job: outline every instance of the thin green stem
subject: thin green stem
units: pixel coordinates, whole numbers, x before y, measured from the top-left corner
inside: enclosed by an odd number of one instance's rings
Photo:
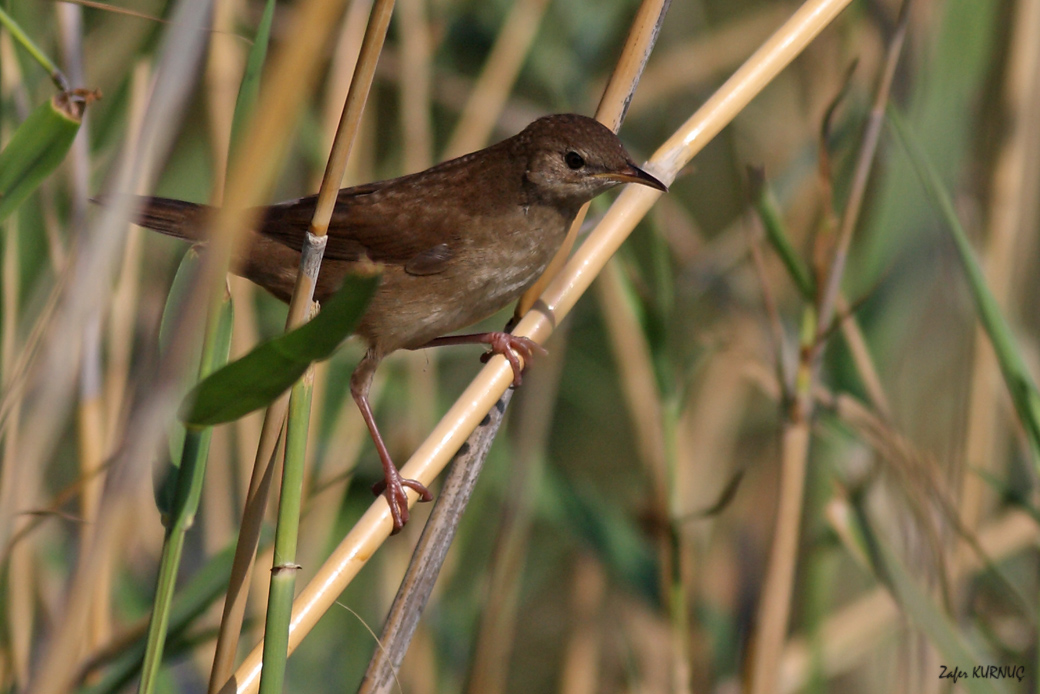
[[[267,54],[276,0],[267,0],[258,26],[253,45],[248,55],[246,67],[240,85],[232,120],[228,169],[239,147],[239,143],[247,130],[247,126],[251,120],[259,94],[262,70]]]
[[[46,70],[57,87],[63,91],[68,91],[70,87],[66,77],[53,61],[41,50],[13,19],[0,7],[0,25],[4,26],[15,40]]]
[[[167,520],[167,526],[160,564],[152,615],[150,621],[139,689],[140,694],[151,694],[154,690],[161,664],[169,625],[171,607],[186,533],[193,524],[200,500],[212,429],[191,427],[186,433],[179,467],[176,472],[176,489]],[[199,370],[201,379],[227,362],[231,340],[232,312],[230,296],[225,295],[220,305],[210,315],[204,340]]]
[[[815,283],[810,272],[795,250],[785,226],[776,198],[761,169],[749,167],[748,171],[752,203],[759,216],[769,241],[776,251],[803,298],[810,302],[814,299],[816,291]]]
[[[296,574],[300,567],[295,563],[302,497],[306,447],[314,379],[314,370],[312,366],[293,387],[290,397],[280,500],[275,538],[274,555],[270,585],[263,651],[263,665],[259,688],[260,694],[280,694],[283,689],[288,650],[288,641]]]
[[[189,628],[224,594],[235,547],[229,546],[221,552],[209,558],[205,564],[188,579],[178,592],[169,612],[167,635],[167,649],[176,650],[176,644],[184,642]],[[101,675],[97,680],[91,680],[89,686],[77,690],[77,694],[116,694],[125,690],[130,681],[140,672],[146,645],[141,639],[137,639],[118,652],[110,652],[111,657],[94,660],[85,672],[86,676]]]

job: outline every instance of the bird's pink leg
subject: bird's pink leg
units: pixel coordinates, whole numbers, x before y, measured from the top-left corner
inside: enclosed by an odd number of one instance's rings
[[[548,353],[541,345],[527,337],[517,336],[504,332],[488,332],[472,334],[447,336],[436,338],[416,349],[451,345],[470,344],[488,344],[492,350],[481,358],[485,363],[491,355],[498,354],[503,356],[509,361],[514,373],[513,386],[521,386],[523,369],[531,360],[536,352],[543,355]],[[521,365],[519,357],[523,359],[524,366]]]
[[[383,468],[385,481],[374,486],[373,491],[376,495],[383,493],[386,497],[393,520],[393,534],[399,532],[409,519],[408,499],[404,488],[408,487],[418,493],[421,501],[432,501],[432,496],[426,487],[417,481],[403,478],[392,461],[386,446],[377,427],[368,397],[369,390],[375,370],[379,360],[369,351],[358,365],[351,377],[351,393],[359,408],[373,440]]]

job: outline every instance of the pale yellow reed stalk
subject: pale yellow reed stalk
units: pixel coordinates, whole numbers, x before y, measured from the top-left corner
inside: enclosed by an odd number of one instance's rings
[[[124,406],[129,378],[140,288],[139,284],[142,229],[132,228],[128,233],[121,267],[113,293],[108,324],[109,328],[107,358],[108,368],[105,374],[105,442],[106,456],[115,450],[122,432],[126,414]],[[142,61],[134,66],[130,84],[129,132],[138,133],[145,112],[150,78],[150,65]],[[135,193],[144,194],[144,190],[139,188]],[[133,149],[137,143],[129,143],[129,148]]]
[[[4,663],[7,670],[2,681],[23,687],[29,676],[32,646],[36,625],[33,593],[37,568],[33,548],[30,543],[22,542],[10,549],[10,557],[5,565],[8,588],[4,602],[9,626],[10,652]],[[16,517],[20,504],[32,503],[39,485],[39,471],[25,468],[20,463],[19,429],[22,404],[20,394],[12,407],[7,431],[3,434],[0,471],[0,551],[7,551],[7,538],[25,527],[29,519]],[[18,215],[16,211],[3,226],[3,254],[0,269],[2,317],[0,325],[0,386],[6,391],[12,388],[14,378],[18,373],[16,361],[18,352],[27,346],[18,337],[20,283],[22,279],[19,262]],[[0,89],[5,97],[22,84],[22,77],[10,35],[6,33],[0,35]],[[4,132],[6,146],[10,133],[9,129]]]
[[[811,423],[808,417],[809,413],[804,411],[802,416],[786,423],[781,438],[782,453],[776,517],[773,523],[774,530],[765,577],[763,581],[749,671],[749,691],[753,694],[768,694],[776,690],[777,671],[786,638],[796,566],[800,519],[803,508],[804,484],[811,438]],[[802,402],[809,399],[803,396]]]
[[[705,88],[737,66],[788,17],[794,7],[794,3],[786,5],[778,4],[765,4],[746,12],[741,12],[737,18],[713,28],[708,35],[696,37],[657,55],[653,64],[647,68],[637,96],[632,102],[632,112],[642,114],[669,101],[677,95]]]
[[[331,148],[339,122],[342,116],[343,103],[349,88],[361,48],[367,22],[372,6],[372,0],[357,0],[351,2],[342,20],[335,43],[335,48],[329,68],[329,75],[325,81],[325,93],[321,117],[323,142],[327,148]],[[352,162],[358,158],[351,157]],[[363,144],[363,140],[358,145]]]
[[[105,439],[106,425],[103,381],[105,368],[102,363],[103,315],[98,306],[85,325],[82,337],[84,349],[80,366],[79,395],[76,413],[78,458],[81,477],[86,480],[80,498],[80,506],[83,523],[80,529],[81,540],[85,545],[89,539],[89,529],[98,516],[105,479],[103,463],[108,454]],[[82,238],[86,231],[89,190],[90,155],[88,143],[90,118],[86,113],[67,160],[70,172],[70,211],[68,223],[74,234]],[[63,4],[56,8],[65,71],[71,84],[84,86],[83,51],[83,25],[82,8],[69,4]],[[85,652],[98,646],[109,638],[111,633],[111,576],[116,557],[110,556],[95,584],[95,593],[92,600],[87,637],[80,647]]]
[[[10,627],[10,652],[8,663],[10,674],[4,681],[13,681],[16,686],[23,685],[28,677],[35,622],[35,615],[33,589],[36,566],[33,546],[23,541],[11,549],[10,559],[6,564],[8,589],[6,599],[7,620]],[[8,221],[3,237],[2,290],[0,297],[3,308],[0,344],[0,382],[5,388],[9,386],[18,343],[17,334],[19,315],[18,299],[21,276],[18,261],[19,254],[18,233],[11,233],[17,228],[18,220],[16,212]],[[37,471],[20,469],[18,462],[20,412],[22,407],[18,403],[10,415],[10,428],[2,441],[2,467],[0,471],[1,513],[14,508],[17,499],[22,498],[26,488],[38,488]],[[28,519],[19,519],[12,527],[24,526]]]
[[[210,117],[206,119],[212,144],[209,150],[212,161],[211,170],[214,176],[211,198],[215,205],[222,201],[227,167],[233,118],[239,87],[245,67],[248,46],[242,41],[219,40],[211,42],[204,78],[207,95],[206,102]],[[242,0],[229,0],[215,4],[212,23],[214,31],[230,33],[237,27],[242,15]]]

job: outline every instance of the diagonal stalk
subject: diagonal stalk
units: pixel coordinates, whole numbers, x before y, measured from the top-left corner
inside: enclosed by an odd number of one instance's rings
[[[68,80],[57,66],[4,9],[0,7],[0,23],[34,60],[48,72],[56,87],[62,91],[68,91],[70,87]]]
[[[357,694],[390,694],[397,685],[396,674],[403,660],[457,530],[461,515],[472,493],[512,396],[512,391],[507,391],[467,442],[468,446],[459,453],[443,485],[414,551],[400,588],[394,600],[380,639]]]

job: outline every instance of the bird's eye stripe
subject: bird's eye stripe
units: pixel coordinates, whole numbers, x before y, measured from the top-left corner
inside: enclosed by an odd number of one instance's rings
[[[576,152],[570,150],[565,156],[565,161],[570,169],[581,169],[585,164],[584,158]]]

